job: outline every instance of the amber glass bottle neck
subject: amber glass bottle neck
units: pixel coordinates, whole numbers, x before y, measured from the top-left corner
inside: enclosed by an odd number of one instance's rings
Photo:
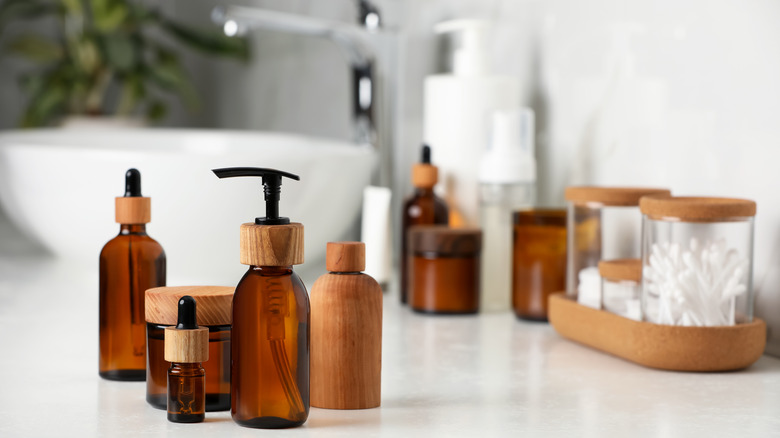
[[[421,187],[415,187],[415,195],[418,196],[422,197],[427,196],[434,196],[434,192],[432,187],[427,188]]]
[[[252,265],[249,269],[262,275],[286,275],[290,274],[293,270],[292,265],[282,266],[258,266]]]
[[[172,362],[171,367],[186,371],[196,371],[202,368],[202,363],[198,362],[194,363],[184,363]]]
[[[128,235],[132,234],[139,235],[146,235],[146,224],[120,224],[120,235]]]

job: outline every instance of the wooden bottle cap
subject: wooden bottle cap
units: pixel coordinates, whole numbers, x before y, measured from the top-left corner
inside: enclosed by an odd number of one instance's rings
[[[362,272],[365,268],[365,243],[361,242],[328,242],[326,250],[326,269],[330,272]]]
[[[668,189],[652,188],[603,187],[589,186],[572,186],[565,189],[565,200],[577,203],[596,203],[608,206],[638,206],[641,198],[647,196],[670,197],[671,193]]]
[[[197,325],[202,326],[209,326],[230,325],[232,321],[232,301],[235,287],[211,286],[181,286],[177,287],[159,287],[146,290],[145,295],[145,320],[150,323],[164,325],[176,325],[178,316],[178,303],[181,298],[186,295],[192,296],[197,301]]]
[[[245,265],[258,266],[281,266],[298,265],[304,263],[304,229],[301,223],[292,223],[284,225],[258,225],[254,223],[246,223],[241,225],[240,232],[240,263]]]
[[[429,253],[441,256],[448,256],[465,257],[478,255],[481,249],[482,233],[480,229],[466,228],[453,228],[443,225],[417,225],[410,228],[408,232],[408,246],[411,252],[416,253]]]
[[[671,218],[686,221],[695,221],[710,222],[727,221],[733,218],[742,218],[756,216],[757,204],[751,200],[729,198],[707,197],[678,197],[660,198],[651,197],[643,198],[640,204],[640,212],[653,218]]]
[[[204,327],[200,327],[196,329],[181,330],[174,327],[166,327],[164,334],[164,357],[165,361],[179,363],[195,363],[207,361],[209,357],[208,350],[208,329]]]
[[[642,263],[640,259],[617,259],[613,260],[603,260],[598,263],[598,267],[601,277],[610,281],[632,281],[637,283],[641,281],[642,277]]]
[[[122,224],[145,224],[151,222],[151,198],[147,197],[115,197],[115,222]]]
[[[428,164],[415,164],[412,168],[412,183],[414,187],[423,188],[431,188],[435,186],[438,181],[438,167]]]

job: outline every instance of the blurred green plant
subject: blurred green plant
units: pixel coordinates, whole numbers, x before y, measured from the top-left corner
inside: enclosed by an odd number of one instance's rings
[[[5,46],[6,50],[37,64],[36,70],[19,76],[20,85],[30,98],[20,123],[24,127],[46,126],[68,115],[102,116],[106,115],[129,116],[144,115],[149,121],[158,121],[166,115],[167,107],[163,97],[167,92],[177,95],[189,109],[198,109],[198,96],[174,48],[167,40],[176,40],[184,45],[207,53],[247,60],[249,52],[246,38],[229,38],[216,30],[205,31],[176,22],[162,15],[159,11],[132,0],[3,0],[0,4],[0,38],[12,21],[54,18],[58,26],[58,39],[52,39],[28,32],[13,37]]]

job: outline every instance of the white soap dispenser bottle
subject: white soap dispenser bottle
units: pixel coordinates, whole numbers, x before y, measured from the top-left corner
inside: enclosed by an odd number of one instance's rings
[[[490,115],[497,110],[510,110],[519,106],[520,94],[519,81],[515,77],[490,74],[487,35],[491,25],[488,21],[472,19],[461,19],[439,23],[434,28],[437,33],[452,33],[460,37],[452,56],[452,73],[427,76],[424,86],[424,137],[427,143],[436,148],[440,177],[439,192],[450,208],[450,225],[455,226],[477,226],[479,222],[479,165],[489,137]]]
[[[494,112],[492,119],[492,135],[490,146],[481,163],[479,176],[480,184],[480,213],[483,232],[483,244],[481,276],[481,296],[480,310],[489,312],[509,310],[511,306],[512,286],[512,274],[511,270],[513,253],[513,212],[533,207],[536,199],[536,162],[534,156],[534,112],[527,107],[519,110]]]

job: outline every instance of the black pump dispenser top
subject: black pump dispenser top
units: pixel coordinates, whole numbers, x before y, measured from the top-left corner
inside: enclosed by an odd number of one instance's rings
[[[258,225],[285,225],[290,223],[290,219],[286,217],[279,217],[279,204],[281,189],[282,177],[286,177],[297,181],[300,180],[299,176],[286,172],[273,169],[248,167],[233,167],[227,168],[213,169],[214,174],[220,178],[243,177],[262,177],[262,181],[264,186],[264,197],[266,204],[266,216],[256,218],[254,222]]]
[[[125,179],[125,190],[124,197],[142,197],[141,190],[141,175],[139,171],[135,168],[131,168],[126,172]]]
[[[175,329],[184,330],[198,329],[196,317],[196,302],[194,298],[190,296],[183,296],[178,303],[178,322]]]
[[[425,144],[423,144],[421,152],[421,163],[424,164],[431,164],[431,149],[429,145]]]

